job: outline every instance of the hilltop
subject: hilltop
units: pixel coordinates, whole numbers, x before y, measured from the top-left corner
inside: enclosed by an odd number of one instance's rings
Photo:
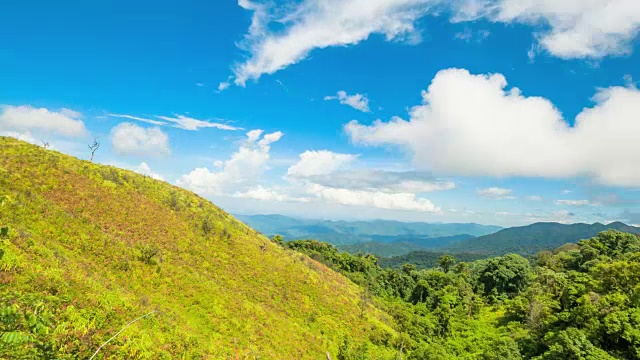
[[[10,138],[0,137],[0,226],[9,230],[0,232],[0,358],[88,358],[103,343],[130,321],[148,313],[104,347],[97,358],[213,358],[318,359],[328,353],[335,354],[346,339],[355,344],[368,344],[372,352],[380,347],[370,341],[373,333],[391,340],[395,335],[392,319],[370,303],[361,303],[361,289],[341,275],[302,254],[280,247],[206,200],[190,192],[132,172],[81,160]]]
[[[507,228],[491,234],[459,242],[442,249],[449,252],[459,252],[476,253],[488,255],[501,255],[509,253],[517,253],[523,255],[532,255],[543,250],[551,250],[568,243],[575,243],[581,240],[590,238],[605,230],[616,230],[627,233],[640,234],[640,228],[630,226],[620,222],[614,222],[606,225],[601,223],[587,224],[580,223],[574,224],[564,224],[548,222],[536,223],[526,226]]]
[[[359,221],[340,221],[305,219],[301,219],[278,215],[235,215],[241,220],[259,231],[270,236],[277,234],[281,235],[288,241],[300,239],[315,239],[335,245],[347,245],[374,241],[383,243],[402,242],[414,242],[422,248],[430,248],[426,244],[439,243],[443,238],[462,235],[469,236],[480,236],[495,233],[503,228],[496,226],[471,223],[440,223],[406,222],[383,220]]]

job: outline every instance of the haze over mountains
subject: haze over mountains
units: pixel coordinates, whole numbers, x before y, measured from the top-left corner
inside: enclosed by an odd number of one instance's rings
[[[299,219],[278,215],[235,215],[242,221],[269,236],[280,234],[287,240],[306,239],[315,239],[335,245],[341,249],[352,253],[363,252],[385,257],[405,255],[414,252],[427,252],[424,256],[433,257],[429,252],[439,252],[474,254],[482,257],[515,253],[523,255],[531,255],[543,250],[553,249],[567,243],[573,243],[596,236],[600,232],[611,229],[631,233],[640,234],[640,228],[627,225],[621,222],[585,224],[565,224],[550,222],[542,222],[520,227],[503,228],[493,225],[445,223],[407,223],[383,220],[361,221],[338,221]]]
[[[447,237],[464,235],[471,236],[480,236],[490,234],[502,229],[498,226],[469,223],[438,223],[404,222],[384,220],[366,221],[341,221],[301,219],[278,215],[234,215],[240,220],[268,236],[279,234],[287,240],[306,239],[316,239],[336,245],[345,245],[375,241],[383,243],[404,242],[410,242],[424,245],[432,239],[440,240],[444,242],[451,241]]]

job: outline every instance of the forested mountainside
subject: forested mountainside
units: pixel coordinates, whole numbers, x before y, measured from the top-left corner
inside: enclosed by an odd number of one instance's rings
[[[311,240],[290,242],[283,245],[302,252],[340,271],[369,291],[374,298],[382,299],[388,312],[396,319],[401,336],[405,337],[401,347],[408,355],[408,359],[448,360],[455,359],[515,360],[520,359],[548,360],[571,359],[593,360],[640,359],[640,239],[637,235],[608,230],[590,239],[560,247],[553,252],[543,250],[529,260],[515,253],[468,263],[457,261],[452,255],[441,255],[437,268],[422,270],[411,264],[406,264],[400,269],[383,268],[378,265],[378,259],[372,255],[341,253],[331,245]],[[355,356],[342,359],[370,359]]]
[[[386,243],[397,242],[415,242],[424,247],[431,243],[446,241],[445,237],[464,235],[469,236],[480,236],[493,233],[503,228],[497,226],[468,223],[436,223],[404,222],[383,220],[361,221],[339,221],[300,219],[277,215],[236,215],[237,218],[266,235],[271,236],[278,234],[284,237],[286,241],[301,239],[315,239],[335,245],[346,245],[374,241]]]
[[[0,137],[0,324],[0,359],[87,359],[105,342],[132,320],[147,315],[127,328],[101,350],[96,359],[191,359],[320,359],[328,352],[335,357],[344,342],[365,347],[378,357],[397,353],[396,349],[371,340],[382,337],[392,344],[398,337],[392,319],[370,303],[361,305],[361,289],[341,275],[304,255],[279,247],[206,200],[179,188],[132,172],[95,164],[9,138]]]
[[[603,231],[611,229],[629,233],[640,234],[640,228],[630,226],[620,222],[615,222],[608,224],[583,224],[537,223],[526,226],[507,228],[491,234],[459,242],[444,248],[448,252],[471,252],[489,255],[501,255],[509,253],[516,253],[526,256],[545,250],[552,250],[567,243],[575,243],[580,240],[592,237]]]
[[[474,253],[457,253],[453,254],[434,251],[415,251],[404,255],[388,257],[381,257],[379,260],[381,266],[391,268],[400,268],[405,264],[413,264],[419,269],[423,269],[434,268],[438,266],[438,261],[442,256],[449,255],[454,256],[456,260],[463,262],[472,262],[478,260],[487,258],[486,255]]]
[[[473,238],[475,237],[467,234],[465,234],[442,237],[428,238],[424,238],[408,236],[397,236],[398,240],[391,242],[386,242],[374,241],[344,245],[339,245],[338,248],[354,254],[358,252],[370,253],[382,257],[400,256],[414,252],[437,251],[437,249],[443,248],[456,243]]]

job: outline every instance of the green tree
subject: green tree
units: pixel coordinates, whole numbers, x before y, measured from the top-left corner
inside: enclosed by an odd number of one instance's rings
[[[272,241],[278,245],[280,246],[284,246],[284,239],[281,235],[277,234],[278,235],[273,236]]]
[[[503,256],[487,260],[485,266],[479,272],[478,283],[483,285],[485,295],[494,294],[492,295],[515,294],[524,289],[529,282],[532,275],[532,271],[528,260],[517,254],[510,254]]]
[[[534,360],[588,360],[614,360],[615,358],[603,350],[595,346],[591,343],[583,332],[575,328],[571,327],[557,333],[550,332],[545,338],[545,342],[549,343],[549,350],[543,353],[540,357],[534,358]]]
[[[516,360],[523,359],[519,349],[517,344],[512,338],[508,337],[503,337],[495,340],[490,343],[485,352],[481,357],[482,360]]]
[[[455,258],[451,255],[443,255],[439,257],[438,261],[438,265],[442,268],[445,273],[450,271],[452,268],[456,263],[456,262]]]

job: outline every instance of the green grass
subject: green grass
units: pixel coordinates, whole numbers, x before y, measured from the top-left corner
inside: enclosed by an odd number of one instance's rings
[[[61,359],[87,358],[103,343],[130,321],[151,311],[155,313],[131,325],[104,348],[96,358],[173,359],[207,358],[212,359],[322,359],[327,351],[334,355],[345,337],[356,343],[369,343],[370,334],[384,332],[396,337],[391,318],[371,305],[364,317],[360,316],[358,287],[342,276],[306,256],[279,247],[206,200],[190,192],[132,172],[91,163],[9,138],[0,137],[0,196],[7,197],[0,209],[0,227],[8,227],[8,233],[0,239],[0,358],[41,358],[49,356]],[[385,352],[381,347],[371,344],[370,349]]]

